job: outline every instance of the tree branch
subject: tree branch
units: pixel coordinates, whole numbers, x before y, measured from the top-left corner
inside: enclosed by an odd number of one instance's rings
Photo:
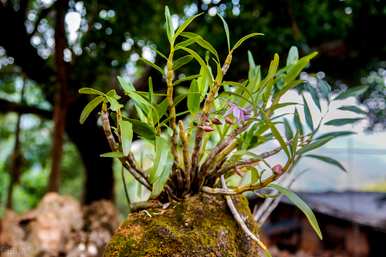
[[[21,104],[14,102],[9,101],[4,99],[0,99],[0,113],[4,113],[13,112],[20,114],[33,114],[46,119],[51,119],[52,117],[52,111],[42,109],[38,107],[33,106],[29,106],[22,104]]]

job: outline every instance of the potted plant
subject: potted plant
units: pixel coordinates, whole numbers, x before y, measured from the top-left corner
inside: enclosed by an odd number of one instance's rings
[[[137,91],[131,82],[119,77],[119,82],[132,107],[130,112],[114,89],[104,93],[91,88],[81,88],[80,93],[95,96],[85,108],[79,121],[84,122],[90,113],[99,106],[102,126],[112,151],[101,155],[118,159],[122,166],[122,176],[131,213],[125,222],[118,229],[105,251],[105,256],[245,256],[270,255],[268,249],[258,237],[258,225],[248,207],[245,193],[251,192],[262,198],[277,197],[273,192],[285,195],[304,212],[318,236],[323,237],[313,212],[300,198],[277,182],[289,174],[301,157],[308,156],[345,169],[337,161],[329,157],[307,154],[337,137],[350,134],[352,132],[337,132],[319,135],[320,125],[338,126],[354,122],[358,119],[336,119],[323,123],[331,101],[331,89],[325,81],[319,80],[313,85],[298,78],[300,73],[309,65],[310,60],[316,56],[316,51],[299,59],[296,47],[290,49],[285,66],[279,64],[279,56],[275,54],[265,75],[254,60],[252,54],[248,52],[249,70],[247,77],[234,81],[226,81],[226,72],[231,68],[234,52],[248,39],[263,35],[259,33],[252,33],[242,38],[232,46],[226,21],[222,18],[228,45],[225,58],[221,58],[216,49],[200,35],[185,30],[200,14],[187,18],[177,29],[173,28],[169,11],[166,6],[166,32],[170,45],[168,54],[157,53],[164,59],[165,67],[143,60],[164,75],[167,92],[159,90],[159,85],[154,85],[149,77],[149,90],[145,92]],[[299,86],[312,97],[313,103],[309,103],[303,95],[298,102],[283,102],[282,95]],[[181,67],[192,61],[197,62],[200,67],[196,74],[176,77]],[[143,155],[132,149],[133,134],[142,140]],[[351,89],[339,95],[334,99],[341,99],[358,94],[363,89]],[[322,118],[316,122],[311,115],[310,104],[314,104],[321,113]],[[282,163],[270,163],[269,157],[283,153],[286,160]],[[271,141],[276,141],[278,146],[263,152],[259,149]],[[186,110],[177,114],[176,105],[186,102]],[[278,115],[285,108],[293,111]],[[183,89],[180,94],[176,94],[177,86]],[[322,107],[320,99],[324,99],[327,104]],[[348,111],[356,111],[351,107],[346,107]],[[300,121],[304,114],[305,124]]]

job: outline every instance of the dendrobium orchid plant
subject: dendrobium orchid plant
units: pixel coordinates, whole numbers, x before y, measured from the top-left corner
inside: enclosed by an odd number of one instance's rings
[[[163,74],[166,84],[166,92],[161,89],[160,85],[153,85],[152,78],[148,79],[149,90],[145,92],[137,91],[134,85],[129,81],[118,76],[118,80],[134,111],[128,112],[128,106],[120,102],[121,98],[114,89],[104,93],[91,88],[82,88],[79,93],[97,96],[84,108],[80,120],[82,124],[96,107],[101,106],[100,115],[104,131],[112,152],[102,154],[102,157],[111,157],[121,161],[125,188],[128,184],[130,192],[126,194],[131,206],[150,200],[158,200],[162,203],[181,200],[199,192],[224,195],[232,212],[242,228],[249,235],[269,254],[261,241],[250,232],[234,207],[231,196],[248,192],[253,192],[262,197],[274,197],[259,192],[263,189],[268,188],[285,195],[304,212],[317,234],[321,237],[319,226],[310,208],[296,195],[281,185],[280,181],[289,175],[301,157],[308,157],[320,160],[344,169],[340,163],[330,157],[308,154],[313,150],[322,146],[334,138],[353,133],[348,131],[318,135],[320,125],[339,126],[355,122],[361,119],[335,119],[324,123],[323,117],[316,123],[311,114],[309,103],[304,96],[301,97],[302,103],[284,102],[282,98],[285,93],[297,87],[310,96],[316,108],[325,116],[331,101],[331,90],[327,82],[318,79],[312,84],[298,78],[300,74],[317,54],[315,51],[299,59],[297,47],[290,48],[285,67],[279,68],[279,56],[275,54],[264,77],[260,66],[255,64],[252,54],[248,52],[249,69],[248,76],[237,81],[225,81],[226,73],[231,66],[233,54],[247,39],[263,36],[259,33],[254,33],[244,36],[231,47],[228,25],[224,19],[220,16],[224,26],[228,49],[222,65],[220,55],[214,47],[200,35],[185,30],[200,14],[188,18],[175,30],[172,25],[170,13],[166,6],[166,32],[170,45],[168,54],[157,52],[164,61],[164,68],[148,61],[142,60]],[[145,154],[138,161],[138,153],[133,151],[132,142],[134,133],[147,146]],[[201,66],[197,74],[188,75],[181,73],[181,68],[194,60]],[[342,99],[362,93],[366,88],[354,88],[340,94],[334,100]],[[283,152],[287,158],[285,162],[272,164],[266,159]],[[261,146],[271,141],[276,141],[280,146],[261,153]],[[183,112],[177,113],[176,108],[185,99],[186,105]],[[176,87],[187,88],[180,94],[176,94]],[[276,115],[284,109],[292,109],[289,113]],[[322,109],[321,100],[327,104]],[[304,116],[305,124],[301,121],[300,116]],[[125,171],[129,177],[125,181]]]

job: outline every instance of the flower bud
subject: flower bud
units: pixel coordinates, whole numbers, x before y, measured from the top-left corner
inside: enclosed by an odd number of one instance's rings
[[[232,119],[230,117],[226,117],[225,120],[225,122],[232,125],[234,123]]]
[[[204,126],[197,126],[202,129],[206,132],[210,132],[214,130],[213,128],[207,125],[202,125]]]
[[[211,122],[216,125],[220,125],[223,123],[217,118],[213,118]]]
[[[283,168],[281,164],[278,164],[272,167],[272,171],[277,175],[281,175],[283,172]]]

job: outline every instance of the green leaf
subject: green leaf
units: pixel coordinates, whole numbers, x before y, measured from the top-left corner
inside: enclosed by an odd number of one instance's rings
[[[298,152],[300,155],[313,150],[319,148],[334,138],[332,137],[326,137],[321,139],[313,141],[313,142],[308,144],[301,148]]]
[[[291,152],[292,156],[294,156],[297,150],[299,138],[299,132],[298,130],[295,134],[295,135],[292,140],[290,148],[291,148]]]
[[[232,52],[242,45],[244,42],[250,38],[262,35],[265,35],[261,33],[251,33],[243,37],[238,41],[236,43],[231,50],[231,52]]]
[[[108,95],[106,95],[106,98],[107,100],[110,104],[110,109],[113,111],[117,111],[119,110],[124,106],[118,102],[117,99]]]
[[[282,194],[286,196],[290,201],[304,213],[307,218],[307,219],[314,230],[320,239],[323,239],[322,234],[316,218],[311,208],[298,196],[293,192],[285,188],[275,184],[271,184],[270,186],[278,191]]]
[[[188,110],[193,114],[197,113],[200,109],[200,94],[197,82],[196,80],[192,80],[187,98],[187,102]]]
[[[150,75],[148,79],[148,84],[149,90],[148,95],[149,103],[151,104],[155,103],[154,95],[154,91],[153,86],[152,78]]]
[[[305,98],[303,97],[305,96],[302,96],[304,105],[304,111],[306,122],[311,131],[315,130],[314,129],[314,127],[311,113],[307,102]]]
[[[118,76],[118,80],[127,95],[135,102],[137,108],[138,107],[147,115],[152,112],[154,115],[158,115],[157,109],[151,104],[150,99],[149,101],[144,97],[137,92],[131,82],[129,82]],[[152,84],[151,78],[149,78],[149,85],[151,88]],[[148,92],[151,93],[151,91]]]
[[[128,118],[127,120],[129,120],[132,124],[133,131],[141,137],[150,140],[154,140],[156,135],[154,128],[149,126],[148,124],[139,120],[132,119]]]
[[[326,81],[321,79],[317,79],[319,88],[322,96],[329,101],[331,91],[331,87]]]
[[[224,30],[226,34],[227,43],[228,47],[228,51],[230,51],[230,36],[229,29],[228,25],[225,20],[222,16],[218,14],[218,15],[222,21],[223,22]]]
[[[289,84],[291,82],[296,79],[296,78],[305,67],[309,64],[310,60],[316,56],[318,52],[314,52],[310,54],[299,59],[297,63],[289,67],[288,72],[284,79],[285,84]]]
[[[340,131],[336,132],[331,132],[321,135],[315,139],[317,140],[328,137],[332,137],[335,138],[339,137],[352,135],[356,134],[355,132],[351,131]]]
[[[180,25],[177,30],[175,34],[175,38],[177,38],[189,25],[192,21],[204,13],[200,13],[198,14],[197,14],[186,19],[183,24]]]
[[[190,81],[199,77],[201,76],[198,74],[195,75],[190,75],[182,78],[175,81],[174,84],[175,86],[181,83],[186,81]]]
[[[356,97],[362,94],[366,91],[367,91],[368,87],[369,86],[359,86],[357,87],[351,88],[339,94],[339,95],[334,98],[334,100],[340,100],[345,99],[349,97]]]
[[[279,62],[279,56],[276,52],[274,55],[274,59],[270,62],[270,64],[268,72],[267,79],[268,77],[270,78],[274,76],[275,75],[278,68]]]
[[[156,181],[161,174],[164,167],[167,161],[169,152],[168,153],[169,145],[169,144],[167,140],[159,136],[158,135],[155,139],[155,155],[152,168],[150,169],[149,176],[150,182],[153,183]]]
[[[256,67],[256,65],[254,61],[254,59],[252,54],[248,49],[248,58],[249,68],[252,69]]]
[[[359,114],[365,114],[366,116],[367,112],[363,110],[356,106],[343,106],[338,108],[339,110],[348,111]]]
[[[165,6],[165,25],[168,39],[171,44],[174,42],[174,31],[173,24],[172,24],[170,12],[168,6]]]
[[[347,171],[343,165],[336,160],[332,158],[326,156],[314,155],[309,154],[304,157],[308,157],[316,159],[327,163],[337,167],[342,170],[342,171],[347,172]]]
[[[290,157],[290,153],[288,149],[287,144],[283,138],[280,133],[272,122],[264,115],[265,121],[270,128],[272,133],[272,134],[279,143],[281,147],[286,154],[289,159]]]
[[[124,154],[121,152],[106,152],[108,153],[101,154],[100,157],[111,158],[120,158],[124,157]]]
[[[201,68],[204,68],[209,74],[209,70],[204,60],[193,50],[185,47],[181,47],[180,49],[185,51],[192,55],[195,60],[200,64]]]
[[[165,139],[161,137],[156,137],[155,142],[155,158],[153,162],[153,166],[150,171],[149,176],[149,181],[153,184],[152,193],[152,197],[158,196],[162,191],[171,173],[171,168],[172,162],[170,157],[169,146],[169,142]]]
[[[321,110],[321,106],[319,96],[315,88],[311,86],[311,85],[307,83],[305,89],[309,92],[311,96],[313,101],[318,108],[320,112]]]
[[[204,39],[199,35],[194,33],[189,32],[185,32],[181,34],[181,35],[188,38],[192,40],[196,43],[202,47],[207,50],[215,56],[218,61],[220,59],[216,50],[209,42]]]
[[[299,55],[298,50],[296,46],[292,46],[289,51],[289,53],[287,57],[286,66],[291,65],[297,62],[299,58]]]
[[[200,97],[200,101],[202,101],[205,97],[207,93],[209,86],[211,83],[212,82],[211,77],[209,73],[209,70],[204,67],[201,67],[200,70],[200,76],[197,80],[197,83],[199,91],[201,95]]]
[[[288,141],[292,139],[293,137],[293,133],[290,125],[288,120],[285,118],[284,117],[284,122],[285,132],[286,138]]]
[[[90,114],[98,105],[104,101],[104,96],[99,96],[95,98],[88,103],[83,110],[80,116],[80,123],[83,124]]]
[[[174,61],[173,65],[173,69],[176,71],[177,70],[181,67],[190,62],[193,58],[191,55],[185,55]]]
[[[132,82],[130,81],[125,80],[123,77],[119,76],[117,78],[119,83],[124,91],[127,93],[127,92],[136,91],[136,90]]]
[[[121,120],[119,124],[120,127],[122,147],[123,154],[126,156],[129,154],[132,141],[133,137],[133,131],[131,122],[125,120]]]
[[[334,126],[342,126],[355,123],[363,119],[364,118],[345,118],[341,119],[334,119],[329,121],[325,123],[325,125]]]
[[[95,95],[104,96],[106,95],[102,92],[92,88],[88,88],[87,87],[79,89],[78,93],[79,92],[81,94],[86,94]]]
[[[296,107],[294,115],[294,122],[295,126],[301,135],[305,134],[304,133],[302,123],[300,119],[300,116],[298,111]]]
[[[162,74],[160,75],[164,75],[164,70],[160,67],[154,63],[147,60],[148,59],[140,58],[140,60],[147,64],[151,66],[155,69],[157,70]]]

